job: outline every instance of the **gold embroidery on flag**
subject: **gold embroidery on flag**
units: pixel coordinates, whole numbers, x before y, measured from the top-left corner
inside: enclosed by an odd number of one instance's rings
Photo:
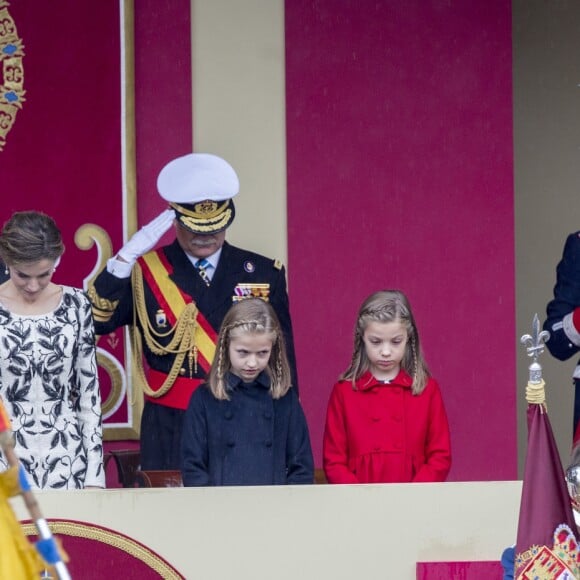
[[[560,524],[555,530],[553,536],[554,543],[552,547],[533,545],[524,552],[516,554],[515,561],[516,580],[551,580],[555,578],[565,578],[566,573],[571,577],[578,578],[580,573],[580,566],[577,540],[568,525]]]

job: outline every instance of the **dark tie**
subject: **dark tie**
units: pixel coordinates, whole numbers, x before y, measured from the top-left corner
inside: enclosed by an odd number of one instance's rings
[[[206,286],[210,286],[210,279],[208,275],[207,270],[211,267],[211,263],[205,259],[200,259],[195,265],[195,267],[198,271]]]

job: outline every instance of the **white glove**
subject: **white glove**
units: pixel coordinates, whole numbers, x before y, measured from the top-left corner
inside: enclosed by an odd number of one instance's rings
[[[155,247],[158,242],[171,226],[176,216],[174,209],[166,209],[158,216],[134,234],[118,253],[117,257],[126,262],[132,265],[141,256]]]

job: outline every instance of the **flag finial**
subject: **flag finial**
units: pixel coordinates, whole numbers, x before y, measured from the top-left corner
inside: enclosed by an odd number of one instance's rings
[[[538,361],[539,355],[543,353],[546,341],[549,339],[550,334],[547,330],[540,331],[540,324],[537,312],[534,316],[532,324],[532,334],[526,334],[521,337],[521,343],[528,346],[526,347],[527,353],[533,360],[529,367],[529,383],[538,384],[542,382],[542,368]]]

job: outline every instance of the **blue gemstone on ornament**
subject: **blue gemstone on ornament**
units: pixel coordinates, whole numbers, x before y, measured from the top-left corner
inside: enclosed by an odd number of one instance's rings
[[[2,50],[2,52],[8,55],[10,55],[14,54],[17,50],[17,49],[16,45],[12,44],[7,44]]]

